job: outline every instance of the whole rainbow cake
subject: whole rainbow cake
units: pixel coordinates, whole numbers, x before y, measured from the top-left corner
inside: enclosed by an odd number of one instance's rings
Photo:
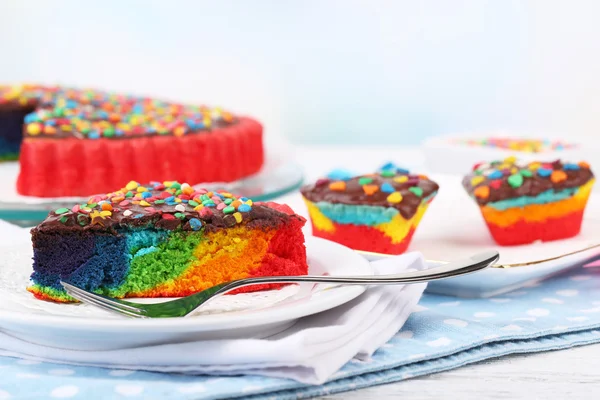
[[[538,241],[548,241],[567,238],[577,235],[580,231],[585,207],[595,180],[589,165],[585,162],[573,163],[563,162],[559,160],[550,163],[544,162],[518,162],[515,157],[510,157],[502,161],[496,161],[489,163],[481,163],[474,166],[473,171],[464,178],[463,186],[479,206],[484,219],[494,240],[501,245],[513,245],[526,244]]]
[[[375,174],[363,175],[341,180],[322,179],[301,189],[302,194],[307,205],[313,229],[313,235],[338,242],[353,249],[390,254],[400,254],[407,249],[415,231],[428,206],[438,191],[438,185],[423,175],[414,175],[405,170],[395,168],[383,170]]]
[[[100,91],[30,85],[16,86],[0,86],[0,160],[19,159],[20,163],[17,191],[23,195],[42,197],[87,196],[98,193],[105,193],[132,179],[141,182],[172,179],[193,183],[233,181],[258,172],[263,164],[262,126],[252,118],[236,116],[219,108],[172,103],[155,99],[118,94]]]
[[[59,302],[74,301],[62,288],[60,281],[65,280],[79,287],[113,297],[176,297],[188,295],[226,281],[249,277],[283,275],[302,275],[307,273],[306,252],[302,230],[305,219],[297,215],[287,206],[274,203],[254,203],[249,199],[224,192],[210,192],[173,181],[143,185],[133,181],[120,190],[106,195],[93,196],[85,203],[55,210],[39,225],[31,230],[34,254],[32,285],[28,288],[37,298]],[[250,291],[279,287],[275,285],[258,285],[239,290]]]

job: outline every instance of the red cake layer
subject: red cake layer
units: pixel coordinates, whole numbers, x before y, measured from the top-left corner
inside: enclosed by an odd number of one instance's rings
[[[400,254],[406,251],[410,243],[415,230],[411,229],[403,240],[398,243],[392,243],[391,239],[379,230],[366,226],[362,226],[351,224],[341,224],[333,223],[335,229],[334,233],[318,230],[313,223],[313,235],[319,237],[337,242],[350,248],[357,250],[389,254]]]
[[[544,241],[552,241],[576,236],[580,231],[583,215],[583,210],[571,213],[559,218],[550,218],[543,222],[527,222],[522,220],[508,227],[501,227],[491,223],[487,223],[490,232],[498,244],[506,246],[528,244],[539,240]]]
[[[308,267],[306,263],[306,249],[304,245],[297,245],[304,242],[304,236],[302,230],[306,220],[298,218],[299,219],[292,219],[285,225],[279,228],[269,243],[267,254],[263,259],[260,267],[250,272],[250,277],[271,276],[291,276],[306,275],[308,272]],[[239,289],[230,293],[251,292],[262,290],[268,290],[277,289],[287,285],[284,284],[267,284],[263,285],[256,285]],[[294,215],[293,211],[287,206],[274,203],[269,203],[271,207],[283,212],[290,211],[289,215]],[[279,208],[273,207],[274,204]]]
[[[106,193],[132,180],[140,182],[175,180],[192,184],[207,182],[228,182],[243,178],[259,171],[264,161],[261,124],[251,118],[240,118],[237,124],[213,130],[209,133],[192,134],[180,137],[166,136],[153,136],[136,138],[83,140],[76,138],[25,138],[21,146],[20,169],[17,185],[18,192],[23,195],[42,197],[86,196],[99,193]]]

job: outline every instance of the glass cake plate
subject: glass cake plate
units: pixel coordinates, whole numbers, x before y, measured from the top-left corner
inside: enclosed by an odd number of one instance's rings
[[[301,186],[304,178],[301,166],[293,161],[286,160],[282,157],[268,156],[263,169],[255,175],[236,181],[228,183],[201,183],[194,186],[212,189],[224,189],[235,194],[253,199],[255,201],[268,201],[295,190]],[[0,218],[21,226],[34,226],[45,218],[49,211],[63,207],[70,207],[76,203],[86,202],[89,197],[42,198],[19,195],[16,191],[16,182],[19,170],[19,162],[5,162],[0,164],[0,181],[3,185],[0,189]]]

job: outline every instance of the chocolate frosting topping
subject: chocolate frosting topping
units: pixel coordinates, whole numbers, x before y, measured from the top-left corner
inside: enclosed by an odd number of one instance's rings
[[[512,156],[503,161],[479,164],[475,166],[473,172],[463,178],[463,185],[468,193],[481,205],[525,196],[534,197],[548,191],[560,192],[565,190],[580,187],[595,178],[588,164],[584,162],[576,163],[565,162],[558,160],[549,163],[537,162],[519,162]]]
[[[159,229],[193,231],[202,229],[206,232],[232,227],[238,224],[243,224],[251,228],[270,228],[279,226],[290,218],[303,218],[293,213],[289,207],[275,203],[255,203],[244,197],[238,198],[226,192],[212,192],[201,189],[193,189],[188,185],[175,182],[156,183],[149,185],[140,185],[135,182],[130,182],[127,187],[105,196],[95,196],[89,199],[87,204],[79,204],[70,209],[63,208],[50,212],[47,218],[32,231],[79,231],[115,233],[122,229],[153,226]]]
[[[325,202],[337,204],[360,205],[391,207],[397,209],[406,220],[412,218],[423,201],[437,192],[439,188],[438,184],[423,175],[416,175],[386,171],[379,173],[359,176],[343,181],[337,181],[326,179],[322,179],[313,184],[307,185],[301,188],[302,195],[311,202]]]

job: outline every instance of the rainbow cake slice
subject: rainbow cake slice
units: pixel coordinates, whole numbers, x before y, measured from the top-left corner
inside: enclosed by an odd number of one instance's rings
[[[576,163],[568,163],[558,160],[550,163],[536,162],[523,163],[517,161],[513,156],[501,161],[497,161],[475,165],[472,172],[464,178],[463,185],[479,206],[484,219],[494,240],[501,245],[513,245],[526,244],[538,241],[548,241],[562,239],[577,235],[580,231],[584,210],[595,180],[588,164],[584,162]]]
[[[65,280],[83,288],[117,298],[132,297],[176,297],[188,295],[223,282],[246,277],[284,275],[302,275],[307,273],[306,252],[302,230],[305,219],[297,215],[287,206],[274,203],[255,203],[244,197],[238,198],[227,192],[210,192],[174,182],[154,183],[142,186],[132,181],[125,188],[107,195],[93,197],[85,204],[55,210],[39,225],[32,230],[34,257],[32,285],[28,288],[37,298],[59,302],[74,301],[62,288],[60,281]],[[274,284],[240,289],[246,291],[276,288]]]
[[[301,191],[308,208],[314,235],[337,242],[357,250],[393,254],[400,254],[406,250],[416,229],[428,206],[438,191],[438,185],[423,175],[414,175],[405,170],[395,168],[381,171],[378,173],[354,177],[343,180],[322,179],[313,184],[303,187]]]

